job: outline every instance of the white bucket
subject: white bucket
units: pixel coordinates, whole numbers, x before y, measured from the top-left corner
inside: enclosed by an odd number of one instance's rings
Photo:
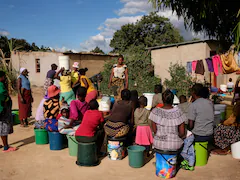
[[[219,124],[221,123],[221,112],[219,111],[215,111],[214,114],[214,127],[215,127]]]
[[[227,105],[223,104],[214,104],[214,110],[216,111],[225,112],[226,110]]]
[[[143,93],[143,97],[144,95],[147,99],[148,100],[146,109],[151,110],[152,106],[153,96],[156,94],[152,93]]]
[[[220,87],[221,91],[226,92],[227,92],[227,85],[222,84],[221,86],[220,84]]]
[[[240,141],[238,142],[237,142],[231,145],[231,147],[232,157],[236,159],[240,159]]]
[[[103,96],[100,102],[99,103],[99,111],[105,112],[109,112],[110,110],[111,105],[110,96]]]
[[[177,96],[175,95],[174,94],[174,99],[173,103],[174,105],[178,105],[180,102]]]
[[[71,69],[69,67],[69,56],[59,56],[58,61],[59,59],[59,67],[62,68],[63,67],[67,70]]]

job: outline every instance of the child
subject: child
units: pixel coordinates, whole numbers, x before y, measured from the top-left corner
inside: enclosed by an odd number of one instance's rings
[[[194,170],[195,156],[195,154],[193,144],[194,140],[194,136],[191,131],[187,130],[186,137],[184,140],[184,145],[183,149],[181,153],[181,155],[184,159],[181,163],[181,167],[184,169],[192,171]],[[187,100],[186,96],[182,95],[179,97],[180,103],[178,106],[182,111],[185,115],[186,119],[185,122],[186,126],[188,124],[187,113],[188,115],[188,110],[190,103],[187,102]]]
[[[234,83],[232,82],[232,78],[229,78],[229,82],[227,83],[227,87],[228,91],[230,94],[230,96],[234,88]]]
[[[140,108],[137,108],[134,113],[134,117],[135,125],[137,126],[136,133],[136,137],[135,142],[136,144],[144,146],[146,148],[147,156],[148,157],[149,157],[150,145],[152,144],[153,140],[153,138],[151,130],[148,122],[148,118],[150,114],[150,111],[144,108],[147,106],[147,98],[143,96],[142,95],[139,99],[139,102]]]
[[[152,109],[156,107],[161,107],[163,106],[162,95],[162,86],[161,84],[159,85],[155,85],[155,90],[154,88],[155,95],[153,97],[152,105]]]

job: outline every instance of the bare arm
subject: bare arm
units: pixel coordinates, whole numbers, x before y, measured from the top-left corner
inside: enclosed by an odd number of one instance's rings
[[[89,85],[86,79],[84,77],[82,80],[86,89],[90,88],[89,87]]]
[[[194,127],[194,121],[193,120],[189,120],[188,125],[188,129],[191,131]]]
[[[62,72],[63,72],[64,68],[61,68],[54,76],[54,78],[60,80],[59,74]]]
[[[18,93],[22,102],[24,102],[22,91],[21,78],[18,78],[17,83],[17,85]]]
[[[111,71],[111,75],[110,76],[108,88],[112,87],[111,86],[112,79],[114,74],[113,69]]]
[[[155,122],[152,122],[152,128],[155,135],[157,131],[157,127]]]
[[[125,89],[128,89],[128,77],[129,79],[128,74],[128,69],[126,67],[125,74]]]
[[[183,123],[178,126],[179,136],[180,138],[184,138],[185,136],[185,123]]]

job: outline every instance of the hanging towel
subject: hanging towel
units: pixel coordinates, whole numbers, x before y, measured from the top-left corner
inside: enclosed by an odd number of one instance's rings
[[[188,73],[192,73],[192,62],[187,62],[187,71]]]
[[[216,55],[212,57],[212,59],[214,70],[215,75],[218,76],[219,75],[218,68],[218,64],[220,66],[220,70],[222,74],[222,63],[219,55]]]
[[[197,60],[193,61],[192,62],[192,71],[195,71],[196,69],[197,64]]]
[[[213,61],[212,63],[212,58],[206,58],[206,60],[208,67],[209,72],[214,72]]]
[[[223,73],[225,74],[229,74],[235,72],[239,70],[239,68],[234,57],[232,52],[228,53],[227,55],[223,54],[221,56],[221,60],[223,68]]]
[[[203,60],[198,60],[197,63],[195,73],[198,74],[204,75],[205,71],[204,64],[203,65]]]

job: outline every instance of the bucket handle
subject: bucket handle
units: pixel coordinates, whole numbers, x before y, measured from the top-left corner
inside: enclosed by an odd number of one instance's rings
[[[71,139],[74,143],[78,144],[78,143],[74,138],[73,140],[72,136],[68,136],[70,140]]]
[[[198,145],[202,146],[208,153],[208,149],[201,144]]]
[[[172,166],[174,166],[176,165],[171,163],[167,160],[166,159],[160,152],[160,154],[165,161]]]

